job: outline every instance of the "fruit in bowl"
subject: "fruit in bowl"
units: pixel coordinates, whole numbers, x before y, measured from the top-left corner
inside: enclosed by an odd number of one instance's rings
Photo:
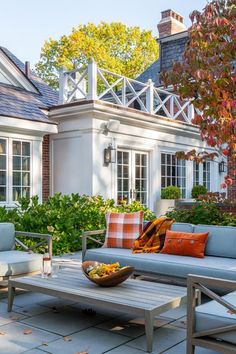
[[[108,287],[116,286],[124,281],[133,273],[134,269],[133,267],[127,266],[121,267],[118,262],[111,264],[106,264],[93,261],[86,261],[82,263],[82,270],[85,276],[91,281],[101,286]]]

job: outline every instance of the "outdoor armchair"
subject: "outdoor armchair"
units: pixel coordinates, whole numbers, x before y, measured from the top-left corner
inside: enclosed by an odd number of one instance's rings
[[[0,223],[0,281],[7,280],[11,277],[21,276],[35,273],[41,271],[42,259],[42,254],[37,254],[33,252],[36,248],[46,243],[47,245],[49,255],[52,256],[52,236],[48,234],[32,233],[31,232],[15,231],[14,224],[10,223]],[[39,239],[41,240],[29,247],[18,238],[22,236],[35,239]],[[19,245],[25,251],[16,250],[14,246]]]
[[[206,277],[194,275],[189,275],[187,280],[188,296],[187,323],[187,354],[193,354],[195,350],[195,346],[199,346],[227,354],[236,353],[236,281],[226,280],[215,278]],[[201,293],[202,293],[212,300],[201,305],[197,306],[196,296],[196,290]],[[220,296],[216,293],[222,293],[222,291],[228,295]],[[211,289],[219,289],[216,291]]]

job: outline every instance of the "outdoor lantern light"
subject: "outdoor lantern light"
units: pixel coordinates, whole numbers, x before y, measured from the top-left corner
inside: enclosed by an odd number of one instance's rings
[[[227,166],[223,159],[222,160],[219,164],[219,171],[220,173],[227,172]]]
[[[109,144],[109,146],[108,147],[104,149],[104,165],[108,166],[111,163],[116,163],[116,149],[111,145],[113,144]]]

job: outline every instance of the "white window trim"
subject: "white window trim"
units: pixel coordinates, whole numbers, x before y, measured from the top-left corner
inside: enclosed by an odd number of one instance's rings
[[[7,157],[6,162],[7,166],[6,187],[7,188],[6,193],[6,201],[0,201],[0,206],[9,205],[15,205],[13,206],[19,205],[18,202],[13,200],[13,148],[12,150],[13,141],[27,142],[30,143],[30,198],[32,197],[33,187],[33,153],[32,140],[22,138],[22,139],[18,138],[8,137],[1,136],[0,138],[6,140],[6,147]]]

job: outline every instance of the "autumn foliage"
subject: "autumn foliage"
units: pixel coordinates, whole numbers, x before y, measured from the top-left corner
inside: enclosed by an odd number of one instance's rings
[[[202,12],[194,11],[190,16],[193,25],[189,28],[189,40],[184,55],[183,61],[174,63],[173,70],[162,74],[162,79],[166,85],[173,85],[178,94],[184,99],[190,99],[198,112],[192,122],[200,127],[202,139],[206,141],[210,147],[214,147],[226,156],[236,158],[236,0],[214,0],[207,4]],[[227,175],[226,184],[231,184],[231,180]]]

